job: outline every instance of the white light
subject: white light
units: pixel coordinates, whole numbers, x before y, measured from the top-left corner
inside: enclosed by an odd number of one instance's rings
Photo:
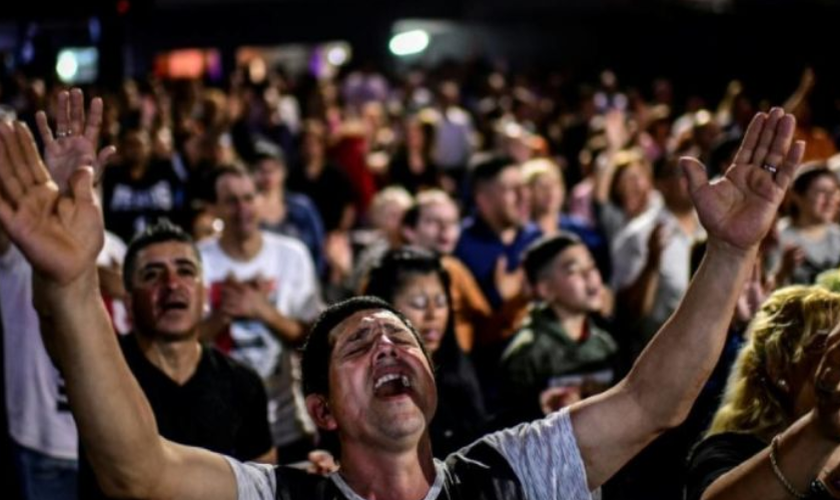
[[[399,56],[405,56],[419,53],[425,50],[429,43],[429,36],[427,32],[423,30],[413,30],[398,34],[392,37],[389,44],[389,48],[392,54]]]
[[[78,61],[75,52],[71,50],[62,50],[59,54],[56,66],[56,71],[59,77],[63,82],[72,83],[75,79],[77,75],[79,67]]]
[[[335,66],[340,66],[347,62],[349,54],[346,48],[342,46],[338,45],[329,49],[327,53],[327,59],[329,63]]]

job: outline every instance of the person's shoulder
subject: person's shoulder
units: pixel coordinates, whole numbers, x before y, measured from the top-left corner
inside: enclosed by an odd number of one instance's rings
[[[303,256],[304,258],[308,256],[308,251],[303,243],[298,239],[288,236],[276,233],[266,231],[262,231],[263,240],[266,247],[274,251],[298,257]]]
[[[531,351],[536,343],[538,335],[531,325],[526,324],[516,332],[511,340],[503,352],[501,358],[501,364],[504,366],[510,365]]]
[[[314,203],[308,195],[294,191],[286,191],[286,202],[288,206],[300,210],[316,210]]]
[[[207,358],[214,371],[229,375],[237,381],[241,381],[247,383],[262,384],[260,377],[253,369],[231,357],[213,346],[203,345],[203,353]]]
[[[740,432],[723,432],[708,436],[694,446],[689,455],[689,463],[695,465],[701,462],[734,455],[750,457],[767,446],[764,441],[752,434]]]
[[[218,235],[213,237],[209,237],[197,242],[196,246],[203,257],[205,254],[210,255],[214,255],[220,253],[221,249]]]

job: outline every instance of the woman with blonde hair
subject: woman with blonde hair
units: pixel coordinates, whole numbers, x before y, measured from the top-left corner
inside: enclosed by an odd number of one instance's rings
[[[694,450],[690,459],[686,493],[686,500],[752,498],[772,499],[799,498],[826,498],[834,478],[834,466],[840,465],[840,455],[833,463],[828,459],[840,443],[839,400],[829,393],[837,389],[819,390],[815,377],[829,341],[829,333],[840,320],[840,295],[819,287],[792,286],[775,291],[761,307],[749,327],[746,340],[731,373],[721,405],[714,418],[707,436]],[[831,338],[836,344],[840,334]]]

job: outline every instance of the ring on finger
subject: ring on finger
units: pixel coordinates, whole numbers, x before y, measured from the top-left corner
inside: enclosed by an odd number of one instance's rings
[[[778,167],[770,163],[765,162],[765,163],[761,165],[761,168],[769,173],[774,176],[776,175],[778,171]]]
[[[72,135],[72,132],[68,130],[66,131],[57,131],[55,135],[56,135],[57,138],[63,138],[68,137]]]

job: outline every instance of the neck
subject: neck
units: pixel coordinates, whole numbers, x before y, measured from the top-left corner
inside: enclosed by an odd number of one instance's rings
[[[502,241],[503,243],[508,244],[512,243],[516,236],[518,228],[514,225],[505,224],[492,218],[481,216],[485,222],[491,229]]]
[[[363,498],[369,499],[414,500],[425,497],[434,482],[436,475],[429,438],[425,435],[420,444],[409,449],[383,452],[382,446],[350,446],[342,442],[341,475],[353,491]]]
[[[698,225],[698,221],[692,206],[686,209],[674,208],[668,207],[668,210],[673,214],[681,228],[689,235],[694,233]]]
[[[544,236],[549,236],[558,232],[560,215],[559,211],[550,211],[550,210],[545,213],[534,217],[535,221],[539,226]]]
[[[793,225],[798,229],[804,230],[817,231],[821,230],[827,227],[826,223],[814,217],[808,217],[800,215],[795,221]]]
[[[252,235],[243,236],[230,231],[223,231],[222,235],[219,241],[222,250],[230,257],[235,260],[246,261],[251,259],[257,255],[262,247],[262,236],[260,231],[254,231]]]
[[[585,330],[587,317],[586,313],[572,312],[558,305],[551,305],[551,308],[557,317],[563,329],[568,336],[574,340],[579,340],[583,335]]]
[[[272,189],[261,193],[261,220],[270,224],[274,224],[282,222],[285,218],[285,199],[284,192],[279,189]]]
[[[201,348],[196,335],[190,335],[181,340],[169,342],[139,333],[134,334],[140,348],[147,360],[178,384],[182,385],[190,379],[196,370],[201,358]]]

